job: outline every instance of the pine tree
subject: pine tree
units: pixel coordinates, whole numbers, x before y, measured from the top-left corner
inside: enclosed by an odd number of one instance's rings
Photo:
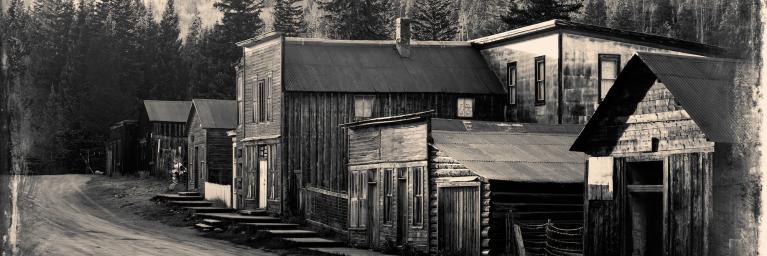
[[[295,4],[303,0],[275,0],[273,15],[274,21],[273,26],[275,31],[281,32],[288,36],[293,36],[291,37],[299,36],[306,33],[306,23],[302,6]]]
[[[223,31],[227,41],[231,43],[235,43],[258,35],[262,32],[264,24],[260,17],[263,6],[263,0],[222,0],[213,5],[223,13],[222,24]]]
[[[198,13],[196,13],[190,26],[182,47],[182,57],[185,76],[188,80],[187,85],[188,86],[187,91],[188,98],[195,98],[199,97],[199,93],[200,87],[204,84],[201,84],[203,77],[204,62],[206,61],[201,53],[202,39],[203,34],[202,21]]]
[[[625,30],[632,31],[636,31],[640,29],[635,26],[635,21],[632,19],[633,15],[632,7],[630,5],[628,1],[634,1],[632,0],[616,0],[614,10],[610,15],[607,22],[607,26],[612,28]]]
[[[508,7],[507,12],[500,17],[512,29],[528,25],[553,19],[570,20],[572,14],[578,11],[583,5],[581,0],[512,0]]]
[[[319,8],[325,12],[321,19],[324,21],[327,27],[327,36],[334,39],[356,39],[377,40],[392,39],[393,22],[395,17],[394,12],[396,9],[390,0],[368,0],[364,1],[354,0],[330,0],[325,2],[320,2]]]
[[[179,38],[179,17],[175,10],[175,5],[174,0],[168,0],[159,25],[158,43],[158,65],[157,69],[158,73],[156,85],[152,94],[163,99],[170,99],[179,100],[184,98],[184,94],[178,93],[184,91],[183,84],[179,82],[178,72],[181,68],[180,49],[181,51],[181,42]]]
[[[605,26],[607,22],[607,8],[604,0],[589,0],[588,4],[586,5],[585,10],[583,22],[594,25]]]
[[[455,39],[458,29],[458,18],[457,11],[453,4],[453,0],[415,0],[412,12],[412,27],[414,39],[423,40],[446,41]]]

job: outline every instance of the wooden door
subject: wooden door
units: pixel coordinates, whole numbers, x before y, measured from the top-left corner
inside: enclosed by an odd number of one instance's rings
[[[268,159],[260,159],[258,169],[258,199],[259,205],[258,203],[259,208],[266,208],[267,202],[267,187],[268,163]]]
[[[194,175],[193,173],[194,179],[194,188],[195,190],[199,189],[200,176],[199,151],[199,147],[194,147],[195,152],[193,156],[193,169]]]
[[[367,198],[366,207],[368,208],[367,213],[368,240],[371,248],[377,248],[378,243],[380,238],[380,221],[378,218],[379,214],[378,205],[378,190],[377,183],[375,178],[376,174],[375,170],[370,170],[367,176],[368,177],[367,188]]]
[[[397,225],[397,235],[396,240],[397,244],[402,244],[407,241],[408,215],[407,216],[408,210],[407,175],[407,168],[398,168],[397,171],[397,213],[396,217]]]
[[[471,256],[480,254],[480,206],[479,187],[478,184],[469,186],[440,187],[438,193],[438,234],[439,248],[449,254],[454,255],[462,255]]]

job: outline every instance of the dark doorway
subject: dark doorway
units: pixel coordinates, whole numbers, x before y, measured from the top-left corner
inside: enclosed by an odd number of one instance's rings
[[[376,248],[379,240],[380,229],[379,225],[380,221],[378,218],[378,202],[377,175],[377,171],[374,169],[369,170],[367,175],[368,179],[367,203],[368,213],[367,219],[368,233],[368,240],[370,244],[371,248]]]
[[[662,161],[654,161],[650,162],[641,162],[627,163],[626,181],[628,194],[626,212],[627,219],[626,223],[627,227],[625,236],[627,241],[627,255],[638,256],[650,256],[663,255],[664,249],[663,241],[664,237],[664,218],[663,214],[664,200],[663,189],[664,185],[663,178],[663,174],[664,170]]]
[[[396,240],[397,244],[402,244],[407,241],[407,231],[408,223],[407,212],[408,208],[407,199],[408,195],[407,190],[407,168],[398,168],[397,171],[397,222],[397,238]]]

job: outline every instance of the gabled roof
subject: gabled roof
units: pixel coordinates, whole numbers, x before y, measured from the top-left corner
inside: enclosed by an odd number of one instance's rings
[[[555,19],[547,21],[488,36],[471,40],[470,42],[480,47],[491,45],[540,33],[558,30],[563,30],[589,33],[593,34],[606,36],[612,38],[622,38],[627,39],[641,43],[651,43],[688,50],[696,53],[719,56],[726,54],[726,50],[722,48],[710,45],[667,37],[599,26],[592,25],[569,21]]]
[[[430,92],[484,94],[504,94],[504,89],[479,52],[466,42],[412,42],[409,57],[400,56],[393,41],[335,40],[296,38],[286,38],[284,46],[284,86],[287,91],[338,92],[359,92],[364,93],[387,92]]]
[[[171,101],[149,100],[144,100],[144,108],[150,122],[171,122],[186,123],[191,105],[191,101]]]
[[[632,111],[657,79],[661,81],[710,140],[716,142],[734,142],[734,128],[739,126],[738,121],[732,114],[735,69],[739,62],[738,60],[640,52],[634,55],[621,72],[616,81],[570,150],[585,151],[589,138],[599,124],[606,120],[619,115],[625,115],[632,114],[625,111]],[[615,108],[619,105],[632,107]]]
[[[237,125],[237,104],[235,100],[198,99],[192,99],[192,111],[195,111],[196,116],[199,120],[202,128],[209,129],[234,129]]]
[[[581,153],[568,151],[569,147],[576,138],[579,126],[567,126],[535,124],[515,124],[495,122],[484,122],[472,121],[468,124],[462,120],[433,119],[432,126],[433,146],[459,162],[476,174],[490,180],[536,183],[583,183],[586,155]],[[459,127],[471,127],[460,132]]]

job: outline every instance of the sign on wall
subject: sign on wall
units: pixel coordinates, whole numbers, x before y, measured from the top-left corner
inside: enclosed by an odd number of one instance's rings
[[[613,157],[590,157],[588,160],[588,178],[587,176],[588,192],[587,190],[589,200],[613,200]]]

